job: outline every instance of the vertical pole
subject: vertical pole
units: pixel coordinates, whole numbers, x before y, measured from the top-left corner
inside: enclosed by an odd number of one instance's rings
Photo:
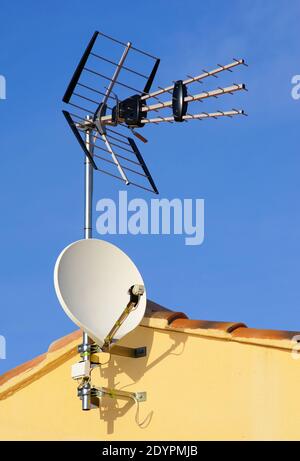
[[[93,189],[93,167],[88,157],[85,155],[85,208],[84,212],[85,216],[84,223],[84,238],[88,239],[92,238],[92,211]],[[92,147],[92,130],[88,129],[86,132],[86,147],[93,156]]]
[[[93,167],[88,157],[85,155],[85,177],[84,184],[85,192],[84,215],[84,238],[88,239],[92,238],[92,214],[93,192]],[[82,410],[90,410],[90,392],[91,386],[89,381],[84,384],[84,391],[82,397]],[[90,355],[87,350],[88,346],[92,342],[88,336],[88,335],[85,331],[83,334],[83,348],[84,352],[83,361],[90,361]],[[85,143],[86,141],[86,147],[93,156],[92,141],[92,130],[87,129]],[[87,117],[88,120],[91,117]]]

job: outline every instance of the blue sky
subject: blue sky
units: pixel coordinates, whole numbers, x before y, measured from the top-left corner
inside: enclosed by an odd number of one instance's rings
[[[211,87],[232,81],[246,82],[250,92],[216,101],[216,109],[246,108],[249,117],[146,127],[142,133],[150,140],[143,148],[143,154],[159,187],[161,198],[203,198],[205,202],[205,240],[201,246],[185,246],[183,236],[111,236],[106,239],[116,244],[131,256],[144,276],[150,298],[172,309],[183,310],[191,317],[200,319],[242,321],[251,327],[300,330],[300,309],[299,264],[300,259],[299,158],[299,118],[300,102],[291,98],[291,77],[300,73],[299,48],[300,2],[276,0],[256,1],[241,0],[200,2],[192,0],[187,5],[181,1],[116,1],[111,4],[90,0],[87,7],[77,0],[39,2],[19,1],[2,4],[0,71],[7,81],[7,100],[0,100],[1,134],[0,138],[1,158],[1,258],[0,275],[1,303],[0,332],[7,340],[7,360],[0,360],[0,373],[45,351],[51,341],[72,331],[75,327],[59,306],[53,287],[53,267],[58,254],[67,244],[82,237],[83,203],[83,156],[61,114],[61,98],[79,57],[94,30],[100,30],[159,56],[162,60],[156,85],[166,85],[189,74],[199,74],[202,68],[214,68],[218,62],[227,63],[234,57],[244,57],[250,66],[207,85]],[[97,174],[95,181],[95,202],[104,197],[116,198],[119,184]],[[129,198],[141,197],[149,200],[151,196],[131,187],[128,191]]]

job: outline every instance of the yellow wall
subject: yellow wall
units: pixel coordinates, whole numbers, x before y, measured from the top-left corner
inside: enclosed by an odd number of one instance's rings
[[[193,440],[236,439],[241,440],[300,439],[300,361],[292,359],[290,350],[238,342],[175,331],[140,326],[120,343],[132,346],[148,345],[149,357],[138,359],[130,359],[114,356],[109,364],[93,371],[93,384],[102,386],[123,388],[130,391],[147,391],[148,400],[140,405],[140,420],[153,412],[150,422],[142,428],[135,422],[136,406],[132,401],[103,398],[100,410],[81,412],[81,401],[76,396],[76,383],[70,379],[70,366],[78,359],[75,355],[45,374],[41,365],[40,378],[7,396],[4,391],[14,384],[14,380],[3,387],[0,403],[0,439],[5,440],[140,440]],[[70,357],[74,352],[74,344],[66,346]],[[52,358],[61,356],[63,351],[52,353]]]

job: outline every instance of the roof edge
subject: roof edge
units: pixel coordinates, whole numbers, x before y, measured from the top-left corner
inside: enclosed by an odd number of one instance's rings
[[[141,327],[153,328],[166,331],[175,331],[180,333],[203,337],[208,337],[242,343],[252,344],[257,346],[274,348],[284,350],[293,350],[298,341],[294,337],[300,333],[294,331],[268,330],[248,328],[244,323],[238,322],[227,322],[196,320],[189,319],[185,313],[173,311],[165,308],[154,302],[148,300],[145,315],[140,324]],[[79,329],[51,343],[47,352],[12,369],[0,376],[0,400],[8,397],[39,378],[59,365],[77,354],[77,346],[83,332]]]

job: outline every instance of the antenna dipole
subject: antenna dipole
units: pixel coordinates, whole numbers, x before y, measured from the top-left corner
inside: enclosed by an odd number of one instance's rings
[[[203,73],[199,75],[194,77],[190,77],[182,82],[185,86],[195,82],[199,82],[202,83],[202,80],[208,77],[213,76],[217,76],[220,72],[227,71],[232,72],[231,68],[241,65],[246,65],[244,59],[234,59],[234,61],[226,65],[221,65],[219,64],[217,68],[210,71],[203,70]],[[164,93],[168,92],[172,92],[174,88],[174,84],[165,88],[161,88],[158,90],[151,93],[146,94],[140,97],[143,100],[147,100],[147,99],[156,97]]]

